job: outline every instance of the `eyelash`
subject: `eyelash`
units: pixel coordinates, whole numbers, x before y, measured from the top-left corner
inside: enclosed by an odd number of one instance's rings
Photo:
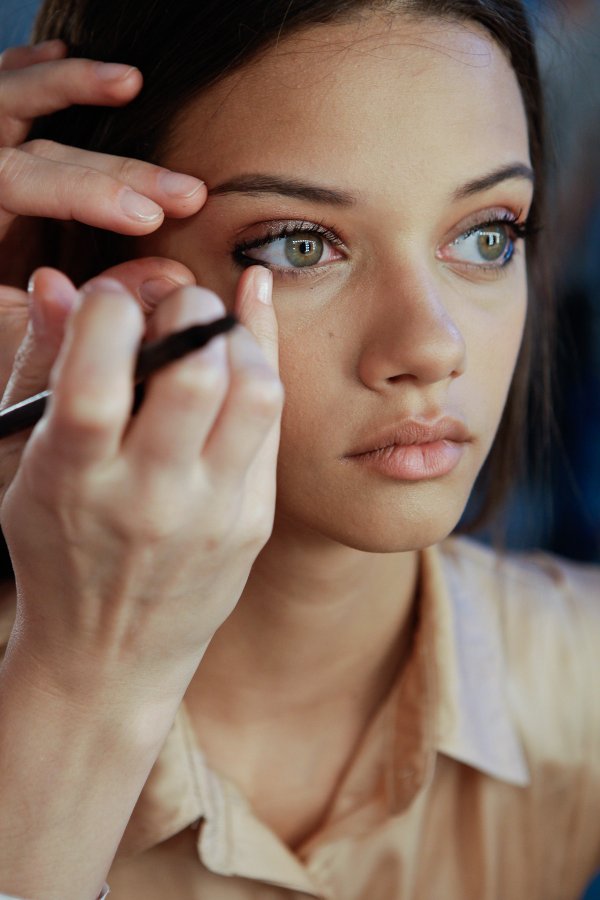
[[[277,268],[261,261],[245,256],[245,251],[264,247],[282,238],[299,234],[314,233],[325,238],[333,245],[345,251],[346,246],[336,233],[321,223],[298,220],[268,224],[269,231],[267,235],[252,239],[236,244],[232,247],[232,253],[235,261],[242,267],[248,267],[252,265],[263,265],[287,277],[305,277],[309,275],[318,274],[318,270],[326,266],[315,266],[303,268]]]
[[[245,252],[252,249],[262,248],[283,238],[300,234],[314,233],[325,238],[333,245],[345,251],[346,246],[336,233],[321,223],[297,220],[268,224],[269,231],[267,235],[234,244],[231,250],[235,262],[243,268],[259,264],[271,269],[284,277],[304,277],[316,274],[326,266],[316,266],[300,268],[279,268],[246,256]],[[529,219],[524,222],[519,222],[522,210],[516,215],[510,212],[500,213],[470,227],[455,238],[450,244],[455,243],[460,238],[465,239],[479,231],[499,225],[508,225],[512,241],[525,240],[538,232],[538,228],[533,227]],[[463,268],[484,272],[488,275],[500,276],[514,258],[514,247],[508,258],[501,264],[479,264],[459,262]]]
[[[504,214],[499,214],[490,219],[470,227],[458,237],[467,237],[479,231],[494,225],[505,224],[512,226],[511,229],[517,239],[524,239],[532,235],[535,231],[528,220],[520,223],[518,220],[522,214],[521,210],[518,215],[508,212]]]

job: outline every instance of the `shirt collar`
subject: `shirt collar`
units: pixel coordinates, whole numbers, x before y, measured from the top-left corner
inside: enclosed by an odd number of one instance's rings
[[[513,721],[507,695],[508,679],[502,637],[500,579],[498,568],[501,564],[492,552],[464,539],[450,539],[440,546],[427,549],[422,553],[422,587],[423,643],[431,655],[428,671],[434,708],[432,719],[432,736],[438,751],[496,778],[518,786],[527,786],[530,780],[522,744]]]
[[[198,855],[207,869],[220,875],[257,879],[317,897],[322,897],[323,893],[313,882],[309,872],[283,842],[255,816],[247,800],[230,780],[214,771],[208,766],[198,745],[183,703],[166,742],[137,803],[118,850],[117,856],[137,854],[165,841],[190,825],[200,824],[197,845]]]
[[[505,691],[506,680],[492,556],[484,555],[485,565],[473,566],[464,552],[466,543],[460,539],[421,552],[419,601],[415,635],[409,657],[388,697],[366,733],[362,749],[362,765],[351,766],[333,809],[335,818],[353,792],[366,797],[365,790],[384,799],[375,787],[382,751],[386,757],[383,771],[388,809],[393,815],[402,812],[432,777],[436,751],[503,781],[520,786],[530,783],[522,747],[512,721]],[[265,872],[276,873],[275,883],[312,895],[315,890],[308,871],[280,840],[252,814],[250,806],[232,782],[208,768],[196,741],[183,705],[166,743],[142,793],[121,844],[120,852],[139,852],[165,840],[202,818],[197,850],[205,866],[215,872],[265,880]]]

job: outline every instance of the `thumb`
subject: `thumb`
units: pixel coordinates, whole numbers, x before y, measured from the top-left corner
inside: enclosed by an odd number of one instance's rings
[[[48,383],[49,374],[61,344],[66,320],[78,299],[78,292],[66,276],[52,269],[40,269],[33,274],[28,290],[29,320],[25,334],[17,351],[11,374],[1,402],[0,409],[10,406],[45,389]],[[22,433],[3,438],[0,449],[0,503],[16,472],[26,439]]]
[[[235,303],[235,312],[240,322],[252,333],[275,372],[279,373],[278,325],[272,301],[272,275],[271,271],[261,266],[252,266],[244,272],[238,284]]]
[[[78,301],[78,292],[70,280],[60,272],[46,267],[35,272],[29,283],[28,294],[30,317],[26,332],[16,355],[12,372],[2,399],[2,407],[9,406],[45,389],[48,383],[49,374],[62,342],[66,320]]]

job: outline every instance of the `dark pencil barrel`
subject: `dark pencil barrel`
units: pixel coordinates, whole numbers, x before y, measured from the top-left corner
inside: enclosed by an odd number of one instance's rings
[[[234,316],[229,315],[210,323],[195,325],[170,335],[158,341],[142,346],[138,355],[135,371],[135,380],[137,385],[154,372],[174,361],[204,346],[213,338],[230,330],[238,323]],[[44,391],[0,412],[0,439],[34,426],[43,414],[50,391]]]

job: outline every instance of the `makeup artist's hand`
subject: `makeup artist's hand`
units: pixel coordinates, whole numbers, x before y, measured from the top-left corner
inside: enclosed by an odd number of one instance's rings
[[[198,179],[140,161],[91,152],[44,140],[26,141],[33,119],[75,105],[121,106],[131,101],[142,88],[142,74],[132,67],[80,59],[66,59],[66,46],[60,41],[50,41],[36,46],[10,48],[0,56],[0,251],[10,244],[11,253],[0,253],[0,283],[20,285],[22,272],[29,272],[33,264],[23,267],[27,247],[35,243],[34,237],[23,241],[16,217],[38,217],[77,221],[128,235],[145,235],[159,227],[165,217],[185,217],[199,211],[206,198],[206,189]]]
[[[137,702],[144,710],[170,705],[185,689],[211,637],[236,605],[255,559],[270,535],[274,515],[276,462],[283,393],[277,373],[277,328],[273,307],[259,298],[270,296],[270,273],[258,266],[246,270],[239,284],[236,312],[249,328],[240,327],[152,376],[140,412],[130,421],[133,365],[145,324],[136,301],[112,283],[86,295],[71,319],[50,383],[55,394],[44,417],[33,431],[1,509],[1,522],[13,559],[19,594],[17,621],[11,646],[11,659],[25,659],[23,671],[47,689],[79,698],[105,696],[120,716],[120,702]],[[212,292],[187,287],[162,301],[148,327],[152,338],[225,314],[224,306]]]
[[[30,271],[29,256],[36,259],[39,217],[69,218],[127,234],[146,234],[158,228],[166,215],[181,218],[199,211],[207,194],[200,181],[139,161],[86,152],[50,142],[25,142],[34,118],[76,104],[117,106],[125,104],[138,94],[142,81],[140,72],[127,66],[111,66],[87,60],[65,59],[66,47],[61,41],[50,41],[36,46],[9,48],[0,57],[0,395],[11,378],[2,406],[10,405],[46,387],[48,374],[62,340],[64,321],[77,292],[61,274],[47,269],[36,274],[29,294],[14,285],[24,284]],[[136,260],[105,273],[117,278],[137,297],[145,313],[177,285],[195,283],[191,271],[174,261]],[[19,435],[0,445],[0,495],[13,473],[25,439]]]
[[[68,278],[57,270],[44,268],[33,274],[28,292],[0,285],[0,409],[3,409],[47,388],[51,369],[63,339],[66,320],[80,300],[80,293]],[[105,271],[101,276],[115,279],[135,298],[145,316],[150,317],[159,302],[178,287],[196,284],[193,273],[181,263],[163,258],[156,257],[128,261]],[[19,433],[0,441],[0,501],[17,468],[28,433]],[[82,287],[83,293],[92,287],[93,281]]]

